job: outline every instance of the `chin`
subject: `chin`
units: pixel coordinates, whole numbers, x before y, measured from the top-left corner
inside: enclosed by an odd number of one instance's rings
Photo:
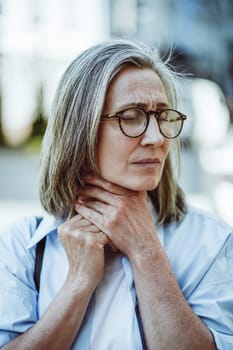
[[[158,181],[152,180],[154,181],[139,181],[136,183],[131,182],[130,184],[123,186],[131,190],[136,191],[151,191],[155,189],[158,185]]]

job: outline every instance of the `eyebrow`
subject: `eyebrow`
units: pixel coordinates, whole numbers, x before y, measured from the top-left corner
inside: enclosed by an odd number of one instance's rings
[[[121,105],[118,109],[122,110],[133,107],[145,109],[146,110],[148,106],[146,103],[141,102],[135,103],[137,102],[133,102],[131,103],[127,103],[123,105]],[[160,109],[160,108],[164,109],[169,108],[169,107],[168,103],[164,102],[159,102],[155,105],[157,105],[157,108],[155,109]]]
[[[169,104],[164,102],[159,102],[161,103],[157,103],[157,107],[160,108],[169,108]]]

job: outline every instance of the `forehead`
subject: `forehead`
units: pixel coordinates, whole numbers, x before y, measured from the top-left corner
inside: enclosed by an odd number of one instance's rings
[[[104,111],[107,113],[112,112],[113,109],[117,109],[129,106],[133,104],[144,104],[148,106],[148,108],[155,108],[158,103],[162,103],[167,104],[168,102],[166,93],[163,85],[159,77],[156,72],[151,69],[147,68],[127,67],[120,71],[114,78],[110,84],[106,95]]]

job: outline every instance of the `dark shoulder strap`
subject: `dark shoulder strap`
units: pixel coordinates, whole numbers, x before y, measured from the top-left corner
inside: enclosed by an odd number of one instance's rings
[[[138,301],[136,301],[135,311],[136,313],[139,329],[142,343],[143,349],[143,350],[147,350],[144,334],[142,323],[142,322],[139,310]]]
[[[40,284],[40,277],[42,265],[44,250],[46,237],[45,236],[42,240],[37,243],[36,249],[35,262],[34,275],[34,279],[37,291],[39,292]],[[38,227],[42,219],[41,217],[36,217],[37,224],[36,227]]]

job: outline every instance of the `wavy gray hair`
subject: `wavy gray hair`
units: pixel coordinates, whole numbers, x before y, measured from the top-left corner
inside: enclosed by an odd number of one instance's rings
[[[44,138],[42,149],[40,183],[40,200],[45,210],[58,217],[65,218],[72,213],[76,198],[77,188],[83,185],[83,173],[86,167],[98,172],[98,165],[96,161],[96,149],[99,125],[106,95],[109,85],[118,72],[128,65],[143,68],[149,68],[155,71],[163,83],[171,109],[176,107],[177,102],[176,85],[176,76],[169,67],[167,62],[162,62],[158,51],[142,43],[122,40],[112,40],[92,47],[83,52],[72,62],[62,76],[55,95],[53,106]],[[180,219],[185,212],[186,208],[183,194],[176,181],[173,172],[170,154],[166,161],[162,177],[158,187],[153,191],[149,192],[152,202],[158,214],[158,223],[166,223]]]

